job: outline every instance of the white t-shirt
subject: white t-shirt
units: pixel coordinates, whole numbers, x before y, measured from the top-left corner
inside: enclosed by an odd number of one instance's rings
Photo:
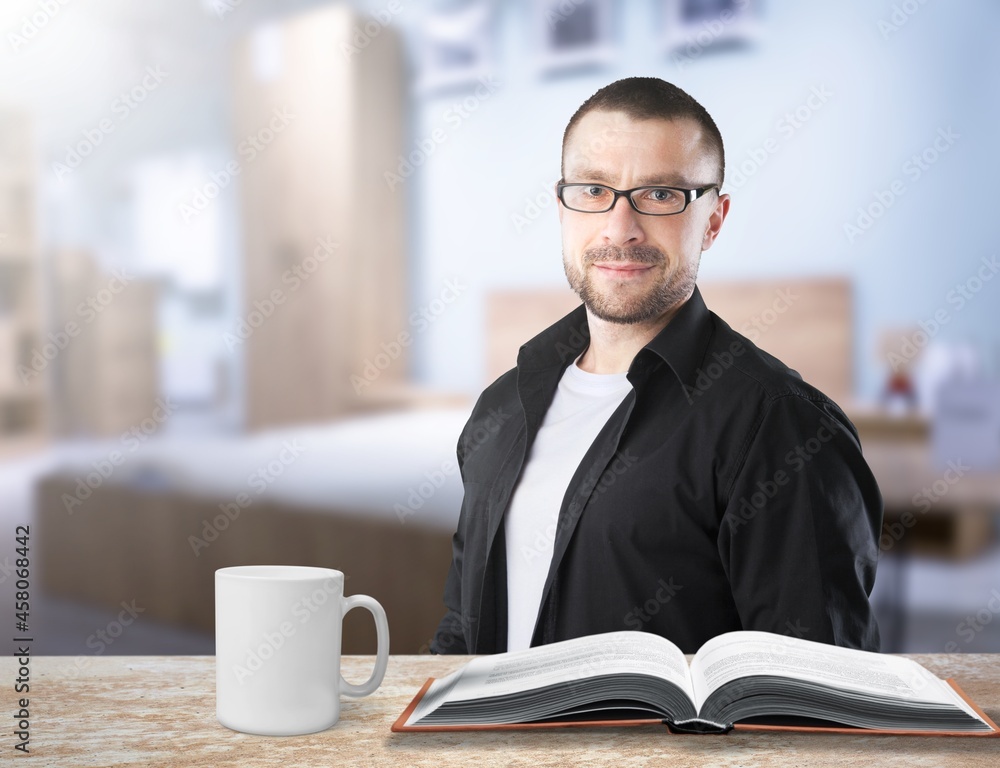
[[[595,438],[632,387],[625,374],[593,374],[578,368],[578,359],[565,370],[528,456],[505,516],[505,531],[508,603],[508,651],[529,648],[540,604],[542,590],[550,567],[559,511],[570,481]]]

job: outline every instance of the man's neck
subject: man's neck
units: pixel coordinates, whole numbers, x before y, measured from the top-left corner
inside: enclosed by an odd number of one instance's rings
[[[685,302],[681,302],[650,321],[632,324],[619,324],[597,318],[587,309],[587,315],[591,342],[576,365],[584,371],[597,374],[614,374],[627,372],[636,354],[664,328]]]

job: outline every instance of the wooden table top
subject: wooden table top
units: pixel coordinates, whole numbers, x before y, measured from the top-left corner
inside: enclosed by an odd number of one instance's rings
[[[889,766],[1000,766],[1000,739],[787,733],[732,733],[722,736],[676,736],[659,727],[587,728],[524,731],[394,734],[389,728],[428,676],[439,677],[455,670],[471,656],[392,656],[382,688],[366,699],[343,698],[340,723],[324,732],[296,737],[261,737],[234,732],[220,725],[215,718],[215,657],[205,656],[34,657],[30,663],[30,692],[17,694],[12,691],[19,664],[10,657],[0,660],[7,725],[3,742],[3,762],[16,755],[10,724],[19,696],[29,697],[31,765],[38,766],[292,766],[478,766],[651,766]],[[942,678],[954,677],[970,697],[994,720],[1000,720],[1000,654],[910,655]],[[346,678],[359,682],[368,676],[373,657],[349,656],[342,661]]]

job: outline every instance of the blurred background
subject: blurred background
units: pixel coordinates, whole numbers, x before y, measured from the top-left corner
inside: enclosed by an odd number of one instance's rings
[[[28,545],[33,652],[75,655],[80,669],[101,653],[212,653],[212,573],[225,565],[284,561],[344,569],[348,592],[373,594],[388,609],[394,653],[424,652],[443,609],[441,595],[462,493],[454,458],[456,439],[481,389],[515,362],[517,347],[577,304],[563,276],[555,199],[562,132],[574,110],[599,87],[622,77],[651,74],[678,84],[708,108],[725,138],[732,210],[720,239],[703,258],[699,282],[710,308],[840,402],[857,426],[887,503],[875,602],[886,652],[1000,652],[1000,323],[1000,270],[991,189],[1000,174],[997,28],[1000,8],[989,0],[799,3],[788,0],[365,1],[219,0],[131,3],[120,0],[7,0],[0,15],[0,578],[4,616],[14,614],[17,546]],[[344,652],[371,651],[372,629],[349,616]]]

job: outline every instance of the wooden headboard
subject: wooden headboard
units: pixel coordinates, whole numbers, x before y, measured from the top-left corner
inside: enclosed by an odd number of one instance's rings
[[[803,279],[699,282],[699,287],[708,307],[738,331],[800,373],[802,377],[843,406],[850,401],[853,387],[852,362],[853,318],[851,281],[845,278]],[[579,298],[567,287],[563,289],[504,290],[491,293],[487,300],[487,381],[491,381],[515,365],[518,349],[523,343],[579,305]]]

